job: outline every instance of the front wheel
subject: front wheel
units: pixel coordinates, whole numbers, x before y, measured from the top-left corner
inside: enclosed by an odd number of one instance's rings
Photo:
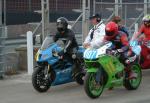
[[[142,78],[142,74],[141,69],[139,65],[132,65],[130,69],[131,69],[131,71],[135,73],[137,75],[136,78],[130,79],[128,79],[128,75],[124,81],[124,85],[127,90],[136,90],[140,85]]]
[[[43,67],[37,67],[33,73],[32,76],[32,84],[35,90],[38,90],[36,91],[43,93],[41,92],[46,92],[50,87],[52,82],[49,75],[47,75],[46,70],[47,72],[47,68]]]
[[[97,73],[87,73],[85,77],[84,84],[84,88],[86,93],[89,97],[95,99],[93,98],[98,98],[102,93],[104,88],[103,77],[103,75],[99,76],[100,77],[98,81],[97,80]]]

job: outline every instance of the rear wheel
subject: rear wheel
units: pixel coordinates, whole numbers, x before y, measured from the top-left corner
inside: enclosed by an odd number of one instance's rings
[[[0,76],[0,80],[2,80],[4,78],[1,74]]]
[[[85,75],[84,73],[82,73],[78,74],[75,78],[75,80],[79,85],[83,85],[84,84],[84,80],[83,79]]]
[[[97,73],[87,73],[85,77],[84,84],[84,88],[86,93],[89,97],[95,99],[93,98],[98,98],[102,93],[104,88],[103,77],[103,75],[100,76],[100,80],[101,81],[97,82],[96,77]]]
[[[84,79],[83,79],[85,75],[85,71],[84,73],[85,67],[84,60],[80,59],[77,59],[76,64],[73,70],[73,73],[76,75],[73,75],[74,80],[80,85],[83,85],[84,83]]]
[[[36,91],[43,93],[41,92],[46,92],[50,87],[52,82],[52,78],[50,77],[52,77],[49,73],[45,73],[47,72],[47,68],[45,67],[37,67],[33,73],[32,76],[32,84],[35,90],[38,90]]]
[[[124,81],[124,85],[127,90],[136,90],[139,86],[141,82],[142,78],[142,74],[141,69],[139,65],[132,65],[131,68],[132,72],[133,72],[138,76],[136,78],[130,79],[125,79]],[[127,76],[127,78],[128,78],[128,77]]]

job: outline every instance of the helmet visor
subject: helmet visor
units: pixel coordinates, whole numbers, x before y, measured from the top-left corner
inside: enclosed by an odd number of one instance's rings
[[[111,31],[105,30],[107,36],[112,36],[116,33],[113,31]]]
[[[58,22],[57,25],[57,29],[60,33],[61,32],[65,31],[65,26],[60,22]]]
[[[57,28],[63,28],[64,26],[61,22],[57,22]]]
[[[150,26],[150,21],[144,21],[144,25],[149,26]]]

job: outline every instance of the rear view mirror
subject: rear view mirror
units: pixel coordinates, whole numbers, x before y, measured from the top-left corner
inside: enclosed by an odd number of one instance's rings
[[[41,35],[36,35],[35,38],[35,44],[42,44],[42,42]]]

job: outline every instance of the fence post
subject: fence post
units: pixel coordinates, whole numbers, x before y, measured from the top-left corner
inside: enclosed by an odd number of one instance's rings
[[[28,73],[30,76],[33,72],[33,33],[30,31],[28,31],[27,34],[27,61],[28,69]]]
[[[42,14],[42,40],[43,42],[45,38],[48,34],[48,30],[49,18],[49,0],[41,0]]]
[[[8,1],[4,0],[3,3],[4,6],[3,7],[4,11],[3,9],[4,18],[3,16],[4,20],[4,26],[6,26],[7,22],[6,17],[7,19],[7,15],[6,8],[7,10],[6,6],[7,2]]]
[[[144,15],[148,14],[147,13],[148,5],[148,0],[144,0]]]
[[[118,16],[119,14],[119,0],[115,0],[115,16]]]
[[[28,0],[29,9],[30,13],[32,9],[32,4],[31,0]]]
[[[135,33],[139,32],[138,31],[138,23],[135,23]]]
[[[90,14],[90,0],[83,0],[82,5],[83,14],[82,19],[82,41],[83,43],[84,39],[88,33],[89,31],[89,19],[88,21]]]
[[[2,0],[0,0],[0,27],[2,24]]]
[[[95,8],[96,4],[96,0],[93,0],[93,14],[97,13],[96,12],[96,6]]]
[[[150,8],[150,0],[148,0],[148,8]],[[149,12],[148,11],[148,13],[149,13]]]
[[[118,1],[120,2],[120,8],[121,12],[120,10],[120,16],[123,17],[123,0]]]
[[[124,17],[125,22],[125,26],[127,26],[127,5],[125,5],[125,19]]]

